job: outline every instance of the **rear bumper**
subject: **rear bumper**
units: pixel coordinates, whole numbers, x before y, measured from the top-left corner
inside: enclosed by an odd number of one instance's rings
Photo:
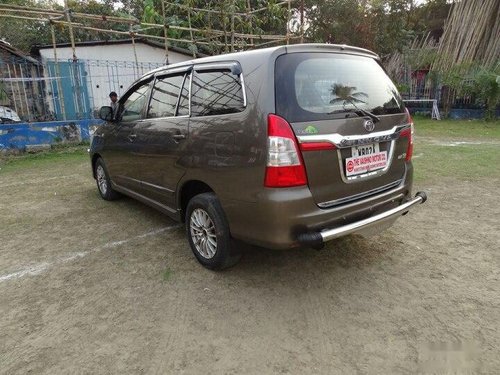
[[[370,217],[339,227],[331,229],[326,229],[321,231],[299,234],[297,238],[298,242],[302,245],[316,247],[320,246],[325,242],[350,234],[362,232],[372,227],[378,226],[386,222],[395,220],[399,216],[408,212],[412,208],[419,204],[423,204],[427,199],[425,192],[418,192],[415,197],[411,200],[396,207]]]
[[[351,224],[357,223],[384,213],[396,209],[396,213],[362,226],[352,231],[363,235],[381,232],[388,227],[401,215],[410,209],[405,206],[401,209],[398,208],[411,201],[412,170],[411,164],[400,186],[357,201],[329,208],[320,208],[315,202],[308,187],[299,187],[283,189],[263,189],[258,195],[255,202],[249,202],[221,199],[222,205],[230,224],[231,235],[235,238],[259,246],[272,249],[287,249],[302,246],[321,246],[325,241],[320,233],[339,228],[350,228]],[[336,236],[348,234],[342,231]],[[421,203],[421,197],[416,200]]]

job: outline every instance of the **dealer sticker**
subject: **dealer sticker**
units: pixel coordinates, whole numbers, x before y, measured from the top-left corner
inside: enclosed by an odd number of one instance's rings
[[[346,176],[350,176],[367,173],[376,170],[385,168],[387,165],[387,151],[384,151],[362,156],[357,156],[346,159]]]

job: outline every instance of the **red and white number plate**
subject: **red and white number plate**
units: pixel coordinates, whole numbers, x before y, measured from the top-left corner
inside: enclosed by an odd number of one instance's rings
[[[346,176],[350,176],[367,173],[376,170],[385,168],[387,165],[387,152],[385,151],[379,152],[379,144],[369,144],[371,145],[356,146],[352,148],[352,157],[346,159]]]

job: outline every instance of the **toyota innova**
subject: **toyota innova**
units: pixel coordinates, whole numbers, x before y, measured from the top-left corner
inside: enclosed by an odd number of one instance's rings
[[[301,246],[319,248],[327,241],[352,233],[367,234],[378,233],[427,198],[423,191],[411,197],[412,179],[413,122],[396,88],[383,69],[378,56],[368,50],[342,45],[304,44],[271,48],[204,58],[162,67],[142,76],[121,98],[116,113],[109,107],[100,108],[100,117],[107,122],[95,132],[90,151],[92,169],[101,198],[112,200],[125,194],[159,210],[175,220],[184,222],[190,247],[201,264],[212,269],[222,269],[235,263],[239,255],[233,239],[273,249],[287,249]]]

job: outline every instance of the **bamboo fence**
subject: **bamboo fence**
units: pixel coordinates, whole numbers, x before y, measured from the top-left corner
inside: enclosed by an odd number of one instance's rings
[[[475,63],[487,68],[493,68],[499,64],[500,52],[500,0],[463,0],[461,1],[456,1],[451,8],[445,25],[444,32],[439,45],[438,55],[433,65],[433,70],[445,71],[451,66],[465,64]]]

